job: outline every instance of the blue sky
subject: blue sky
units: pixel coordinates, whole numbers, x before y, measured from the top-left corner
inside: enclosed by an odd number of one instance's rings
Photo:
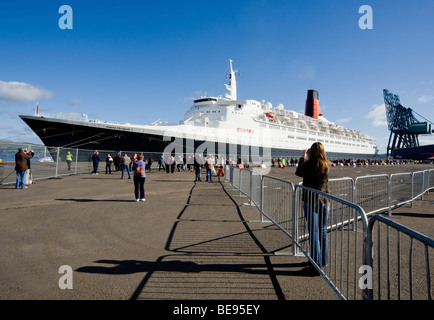
[[[239,99],[267,100],[274,105],[281,103],[288,109],[303,112],[308,89],[318,89],[322,113],[329,120],[366,133],[375,139],[381,154],[385,152],[389,133],[384,112],[382,89],[386,88],[400,96],[401,104],[412,109],[429,120],[434,122],[434,21],[434,0],[403,1],[399,0],[294,0],[144,1],[80,1],[74,0],[52,1],[17,1],[0,2],[0,138],[40,143],[37,137],[17,115],[33,114],[38,100],[40,113],[88,114],[90,119],[146,124],[157,121],[179,122],[196,97],[203,95],[223,95],[228,58],[242,71],[237,80]],[[65,4],[73,8],[73,30],[59,29],[59,8]],[[373,29],[359,29],[359,8],[363,5],[371,6],[373,13]],[[433,136],[421,136],[421,144],[434,142]]]

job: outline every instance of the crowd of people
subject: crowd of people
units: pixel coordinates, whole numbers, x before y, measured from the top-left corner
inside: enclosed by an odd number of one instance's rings
[[[229,158],[220,157],[211,155],[204,157],[200,155],[195,156],[191,155],[185,156],[178,155],[177,158],[171,155],[166,157],[166,159],[162,156],[160,157],[159,162],[159,171],[164,170],[168,173],[174,173],[176,168],[178,172],[185,171],[195,172],[195,181],[202,181],[201,174],[204,168],[206,172],[205,182],[213,182],[213,175],[224,175],[223,166],[229,162]]]
[[[194,181],[202,181],[202,171],[205,170],[205,182],[213,182],[213,176],[224,176],[224,165],[229,164],[241,164],[241,158],[235,161],[228,157],[220,157],[212,155],[204,157],[199,155],[197,157],[193,155],[176,156],[170,155],[165,158],[162,154],[157,161],[158,165],[158,171],[164,170],[167,173],[181,172],[185,171],[194,172],[195,176]],[[113,158],[110,153],[106,155],[105,164],[105,174],[111,174],[115,172],[121,172],[120,178],[123,179],[128,175],[128,179],[134,179],[134,192],[136,201],[145,201],[145,195],[144,186],[146,178],[146,171],[150,172],[154,161],[151,155],[145,162],[144,155],[132,154],[118,152]],[[102,160],[97,150],[91,157],[93,168],[92,174],[99,175],[99,165]],[[248,168],[248,162],[244,165]]]
[[[193,155],[170,155],[165,158],[162,154],[156,161],[158,164],[158,171],[164,170],[166,173],[183,172],[194,172],[194,181],[198,182],[202,181],[213,182],[213,176],[224,176],[224,165],[236,165],[242,168],[248,168],[249,166],[247,159],[242,160],[241,157],[234,159],[227,156],[207,155],[209,156]],[[133,179],[134,183],[134,191],[135,201],[145,201],[145,192],[144,188],[146,177],[146,171],[150,172],[154,161],[150,154],[146,161],[143,155],[124,153],[118,152],[113,158],[109,152],[105,159],[105,174],[112,174],[113,172],[120,173],[120,179]],[[16,160],[15,170],[17,175],[16,184],[16,189],[25,189],[32,184],[31,165],[30,160],[34,155],[34,151],[20,148],[15,156]],[[415,163],[412,161],[403,161],[379,159],[371,160],[372,159],[360,160],[345,159],[331,160],[327,159],[329,167],[336,166],[381,165],[389,165]],[[271,159],[271,167],[277,167],[281,168],[290,167],[296,167],[296,174],[300,174],[300,168],[305,162],[303,156],[308,157],[304,152],[300,158],[279,157]],[[102,160],[97,149],[90,158],[93,166],[92,174],[99,175],[99,165]],[[66,159],[67,169],[71,171],[71,165],[73,158],[70,152],[67,152]],[[202,177],[203,171],[205,169],[205,177]]]
[[[418,161],[410,160],[404,160],[372,159],[328,159],[330,163],[330,166],[334,167],[339,166],[358,166],[381,165],[400,165],[413,164],[418,163]],[[297,167],[299,163],[299,159],[295,158],[286,158],[282,157],[282,158],[278,157],[277,160],[274,156],[271,161],[271,167],[277,167],[281,168],[290,167]]]
[[[144,188],[146,177],[146,169],[150,170],[153,161],[150,156],[147,162],[144,161],[144,156],[136,153],[132,155],[126,153],[122,155],[119,151],[114,158],[108,153],[105,160],[106,165],[105,168],[105,174],[112,174],[112,165],[113,167],[113,172],[121,172],[121,180],[128,175],[128,179],[133,179],[134,185],[134,194],[136,202],[145,201],[145,188]],[[93,168],[92,174],[99,175],[99,163],[101,162],[101,158],[97,149],[91,157]]]

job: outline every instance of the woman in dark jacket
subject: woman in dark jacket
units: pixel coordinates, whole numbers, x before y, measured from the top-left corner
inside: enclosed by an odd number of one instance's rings
[[[304,204],[305,217],[307,221],[310,241],[310,255],[316,264],[321,268],[328,264],[327,220],[330,212],[330,207],[326,198],[319,196],[315,193],[303,189],[302,199]],[[304,150],[300,159],[296,172],[297,176],[303,177],[303,186],[318,190],[322,192],[328,193],[328,174],[330,165],[326,155],[324,147],[320,142],[315,142],[309,150]]]

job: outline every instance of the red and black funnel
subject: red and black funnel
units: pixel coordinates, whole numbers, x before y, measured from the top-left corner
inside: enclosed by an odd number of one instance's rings
[[[320,104],[318,91],[314,90],[308,90],[307,98],[305,108],[305,115],[313,118],[316,119],[321,115],[320,112]]]

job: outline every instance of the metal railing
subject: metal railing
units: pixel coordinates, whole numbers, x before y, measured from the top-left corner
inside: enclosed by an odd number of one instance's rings
[[[379,175],[359,177],[354,180],[351,178],[329,179],[329,194],[305,187],[301,184],[294,186],[291,182],[268,176],[262,176],[249,170],[226,165],[225,172],[229,173],[224,180],[231,182],[234,190],[239,190],[240,194],[249,198],[250,203],[259,209],[261,222],[272,222],[292,239],[292,255],[305,255],[316,267],[340,298],[345,299],[360,299],[372,298],[372,294],[366,291],[358,279],[361,275],[360,267],[365,267],[368,262],[367,256],[373,253],[366,248],[372,248],[372,228],[368,227],[368,216],[372,216],[373,221],[379,220],[380,215],[375,213],[383,212],[391,216],[391,209],[406,203],[410,203],[434,187],[434,169],[409,173],[402,173],[389,175]],[[320,235],[326,235],[323,243],[327,243],[327,263],[317,260],[317,251],[311,243],[318,243],[321,247]],[[325,217],[323,227],[326,229],[319,228],[321,215],[317,212],[322,212]],[[318,220],[316,229],[311,227],[316,221],[308,220],[315,216]],[[323,209],[320,200],[328,203],[327,209]],[[428,271],[433,262],[426,258]],[[430,276],[427,276],[427,285],[430,289]],[[416,233],[407,227],[405,232]],[[402,273],[400,264],[396,272]],[[388,278],[392,271],[387,270]],[[305,202],[313,205],[304,206]],[[418,284],[424,280],[417,279]],[[398,238],[398,246],[402,246]],[[378,246],[384,242],[379,240]],[[420,251],[415,254],[420,257]],[[390,227],[397,227],[393,223]],[[372,263],[368,265],[372,270]],[[431,299],[431,292],[427,297]],[[417,235],[414,239],[421,238]],[[410,299],[415,295],[411,294]]]
[[[431,273],[430,269],[434,262],[433,254],[434,240],[424,235],[406,227],[381,215],[374,215],[369,222],[368,228],[367,241],[364,264],[369,266],[371,274],[376,276],[369,279],[370,283],[364,289],[362,298],[370,300],[375,299],[420,300],[425,299],[432,300]],[[409,240],[403,241],[401,234]],[[375,233],[374,226],[377,223],[377,229]],[[386,229],[382,228],[383,224]]]
[[[261,190],[262,197],[261,206],[259,208],[261,215],[261,219],[262,221],[264,216],[271,222],[277,226],[289,236],[294,239],[295,238],[294,234],[295,222],[293,214],[293,201],[294,187],[292,183],[278,178],[267,176],[263,176],[261,180]],[[295,249],[294,245],[292,249]]]
[[[434,188],[434,169],[428,169],[430,170],[418,171],[411,173],[398,173],[389,175],[385,174],[358,177],[354,180],[351,178],[346,178],[330,179],[328,185],[330,194],[357,204],[363,208],[367,215],[382,212],[388,212],[390,217],[392,214],[392,209],[407,203],[413,206],[413,201],[420,197],[423,198],[424,193]]]
[[[362,263],[368,222],[366,214],[360,206],[332,195],[297,184],[295,191],[295,205],[293,214],[295,222],[295,244],[322,275],[341,299],[361,299],[362,293],[358,286],[359,268]]]
[[[383,174],[381,175],[376,175],[357,177],[354,183],[355,188],[354,191],[354,200],[353,202],[361,206],[367,213],[371,214],[382,211],[389,207],[389,186],[388,188],[389,178],[387,174]]]

